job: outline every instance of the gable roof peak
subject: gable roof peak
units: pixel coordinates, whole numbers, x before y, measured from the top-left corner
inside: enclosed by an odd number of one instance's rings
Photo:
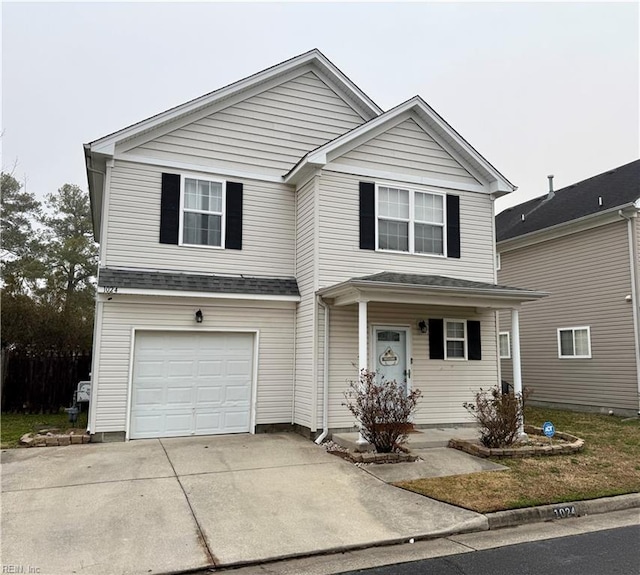
[[[326,78],[360,114],[366,121],[382,113],[382,109],[358,87],[317,48],[305,52],[220,88],[193,99],[117,131],[97,139],[84,146],[89,151],[113,156],[115,144],[203,109],[215,103],[249,90],[264,83],[278,78],[310,64],[315,66],[320,74]]]
[[[508,180],[432,108],[418,94],[396,106],[307,153],[284,177],[286,183],[295,183],[305,178],[310,171],[326,164],[328,160],[328,154],[335,153],[355,145],[361,141],[373,137],[388,125],[392,125],[395,119],[409,112],[415,113],[423,130],[436,138],[443,147],[460,158],[479,175],[479,180],[487,182],[486,190],[498,197],[518,189]]]

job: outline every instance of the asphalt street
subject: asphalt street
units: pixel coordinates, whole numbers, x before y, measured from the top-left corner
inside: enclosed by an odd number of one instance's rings
[[[532,575],[640,575],[640,524],[625,527],[508,546],[374,568],[344,572],[340,575]]]

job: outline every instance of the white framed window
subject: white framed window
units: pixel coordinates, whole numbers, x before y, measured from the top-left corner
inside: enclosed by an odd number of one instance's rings
[[[500,271],[501,269],[501,256],[500,252],[496,252],[496,271]]]
[[[444,194],[434,193],[383,185],[376,185],[376,250],[446,256],[446,203]]]
[[[444,319],[445,359],[450,359],[463,360],[467,358],[467,336],[466,321],[462,320]]]
[[[586,359],[591,358],[590,326],[582,326],[580,327],[559,328],[557,331],[558,349],[559,358],[565,358]]]
[[[506,331],[504,332],[499,332],[499,357],[502,359],[510,359],[511,357],[510,332]]]
[[[181,186],[180,245],[202,246],[224,248],[225,226],[224,216],[225,204],[225,181],[205,179],[199,177],[182,176]]]

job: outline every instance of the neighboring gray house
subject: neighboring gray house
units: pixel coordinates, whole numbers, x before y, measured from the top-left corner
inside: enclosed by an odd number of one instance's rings
[[[418,96],[385,113],[318,51],[314,50],[85,145],[85,153],[95,231],[100,251],[89,428],[94,440],[263,431],[290,428],[312,437],[324,430],[352,428],[355,420],[343,405],[343,393],[362,368],[376,369],[388,377],[422,389],[424,394],[415,420],[417,425],[453,424],[470,421],[462,402],[472,399],[474,390],[499,383],[496,309],[517,309],[521,303],[545,294],[495,285],[494,200],[515,187]]]
[[[640,249],[640,159],[554,192],[551,187],[546,195],[505,210],[496,217],[497,245],[500,263],[498,281],[517,286],[526,286],[551,293],[550,297],[524,306],[520,320],[520,338],[522,342],[522,381],[533,390],[531,402],[606,413],[637,414],[640,408],[640,349],[639,345]],[[508,318],[501,317],[502,377],[509,382],[512,377],[512,362],[509,358],[511,328]]]

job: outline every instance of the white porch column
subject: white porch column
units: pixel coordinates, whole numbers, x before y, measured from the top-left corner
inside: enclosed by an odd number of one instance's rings
[[[514,394],[522,398],[522,386],[521,363],[520,343],[519,324],[519,310],[515,308],[511,310],[512,326],[511,334],[512,354],[512,359]],[[519,424],[519,435],[524,436],[524,422],[521,420]]]
[[[367,301],[360,300],[358,303],[358,356],[358,377],[360,378],[362,371],[368,369],[367,352]],[[362,447],[367,444],[360,430],[357,441],[357,445]]]
[[[367,308],[367,301],[359,301],[358,304],[359,319],[358,324],[359,360],[358,364],[359,370],[359,375],[363,369],[367,369]]]

